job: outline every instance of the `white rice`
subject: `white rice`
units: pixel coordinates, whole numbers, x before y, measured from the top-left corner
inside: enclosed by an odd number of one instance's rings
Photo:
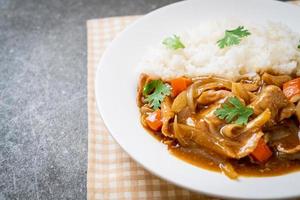
[[[296,73],[300,76],[300,50],[297,48],[299,44],[300,35],[294,32],[288,27],[282,24],[276,23],[269,23],[264,25],[260,25],[247,22],[223,20],[225,21],[211,22],[203,24],[198,28],[193,29],[180,33],[173,33],[179,36],[181,41],[185,45],[185,49],[171,50],[167,48],[161,43],[149,49],[139,66],[139,71],[152,75],[161,77],[167,79],[182,76],[192,77],[204,75],[213,75],[225,77],[231,79],[237,79],[240,75],[251,72],[266,71],[271,71],[281,74],[287,74]],[[216,43],[219,39],[223,38],[225,30],[237,28],[239,26],[243,26],[250,31],[251,35],[242,39],[241,44],[220,49]]]

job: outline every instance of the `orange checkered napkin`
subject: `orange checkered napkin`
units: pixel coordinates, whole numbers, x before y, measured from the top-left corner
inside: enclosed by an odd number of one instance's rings
[[[114,199],[120,200],[125,199],[176,199],[180,200],[185,199],[209,199],[202,195],[194,193],[171,184],[151,174],[128,156],[113,139],[110,135],[97,111],[95,99],[95,90],[94,85],[96,68],[103,52],[112,39],[131,22],[138,18],[138,16],[129,16],[125,17],[117,17],[91,20],[87,21],[88,35],[88,164],[87,187],[87,195],[89,200],[99,199],[103,200]]]
[[[108,200],[115,199],[119,200],[128,199],[154,199],[176,199],[180,200],[185,199],[200,199],[207,200],[212,198],[199,194],[197,194],[169,183],[151,174],[128,156],[112,138],[110,135],[97,111],[95,100],[95,90],[94,85],[96,68],[100,60],[102,53],[113,38],[130,23],[140,16],[127,16],[125,17],[118,17],[89,20],[87,23],[88,35],[87,33],[88,41],[88,163],[87,186],[87,198],[90,200],[100,199],[101,200]],[[292,2],[300,4],[300,1],[294,1]]]

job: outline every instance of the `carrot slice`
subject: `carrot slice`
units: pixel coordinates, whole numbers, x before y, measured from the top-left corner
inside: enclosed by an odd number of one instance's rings
[[[146,122],[150,129],[155,130],[153,131],[157,131],[161,129],[163,122],[162,124],[161,117],[161,113],[160,109],[158,109],[148,115],[146,118]]]
[[[283,84],[283,92],[288,99],[293,102],[295,102],[299,100],[300,98],[300,78],[295,78],[297,79],[294,79]]]
[[[251,156],[255,158],[258,161],[262,163],[266,161],[272,156],[272,152],[268,146],[265,142],[263,138],[261,138],[258,143],[257,146],[251,154]]]
[[[181,92],[187,89],[187,87],[193,82],[189,79],[184,77],[178,77],[180,78],[173,79],[170,81],[172,88],[172,92],[174,97],[178,95]]]

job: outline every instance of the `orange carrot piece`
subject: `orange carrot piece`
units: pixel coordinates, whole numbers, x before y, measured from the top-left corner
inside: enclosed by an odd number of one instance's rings
[[[272,156],[272,152],[268,146],[265,142],[263,138],[261,138],[258,143],[256,148],[255,149],[251,154],[252,157],[254,158],[258,161],[262,163],[266,161]]]
[[[299,98],[298,98],[300,94],[300,78],[295,78],[297,79],[294,79],[283,84],[283,92],[287,98],[293,102],[299,100]]]
[[[193,82],[189,79],[184,77],[178,77],[180,78],[173,79],[170,81],[172,88],[173,96],[176,96],[181,92],[187,89],[187,87]]]
[[[163,122],[162,124],[161,117],[161,113],[160,109],[158,109],[148,115],[146,118],[146,122],[150,129],[155,130],[153,131],[157,131],[161,129]]]

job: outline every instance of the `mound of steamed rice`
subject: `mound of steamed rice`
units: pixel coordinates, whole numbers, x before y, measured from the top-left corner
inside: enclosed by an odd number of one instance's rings
[[[300,51],[298,48],[300,35],[294,32],[288,27],[282,24],[276,23],[270,23],[263,25],[248,23],[234,22],[227,20],[216,22],[210,22],[203,24],[198,28],[191,29],[181,33],[173,33],[179,36],[181,41],[185,45],[185,49],[174,50],[168,49],[161,43],[156,46],[150,48],[140,63],[139,68],[140,71],[148,74],[161,77],[167,79],[182,76],[193,77],[207,75],[214,75],[232,79],[236,79],[244,74],[252,72],[270,71],[280,74],[290,74],[295,73],[300,76]],[[242,39],[241,44],[220,49],[216,43],[219,39],[223,38],[225,30],[237,28],[239,26],[243,26],[250,31],[251,35]]]

